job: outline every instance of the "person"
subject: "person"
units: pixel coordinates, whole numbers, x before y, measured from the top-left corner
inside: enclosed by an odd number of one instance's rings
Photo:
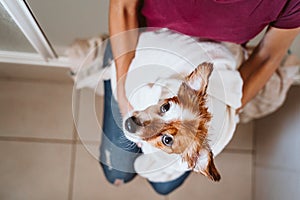
[[[242,107],[248,103],[263,87],[279,66],[294,39],[300,32],[300,0],[280,0],[275,3],[271,0],[204,0],[199,1],[189,0],[185,1],[165,0],[111,0],[109,10],[109,22],[110,44],[106,50],[104,58],[104,63],[113,58],[116,65],[116,72],[118,84],[116,93],[118,102],[113,97],[109,80],[105,82],[105,100],[104,109],[103,136],[100,151],[100,162],[107,180],[113,184],[117,185],[131,181],[136,175],[133,168],[133,162],[141,152],[139,148],[135,146],[129,150],[124,144],[124,136],[120,126],[123,116],[132,109],[126,96],[124,87],[127,73],[131,62],[135,55],[135,50],[138,40],[138,28],[141,27],[140,12],[143,16],[148,27],[155,27],[168,28],[187,35],[218,41],[224,41],[244,45],[267,27],[267,31],[250,56],[240,67],[239,71],[243,80],[243,88]],[[164,182],[149,182],[157,193],[165,195],[173,191],[181,185],[190,173],[187,172],[175,180]],[[127,35],[122,33],[127,31]]]

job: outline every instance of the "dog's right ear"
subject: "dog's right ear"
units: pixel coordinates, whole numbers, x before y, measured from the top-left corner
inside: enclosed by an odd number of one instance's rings
[[[199,172],[210,179],[214,181],[218,181],[222,178],[221,177],[214,163],[213,153],[209,150],[203,149],[201,151],[196,164],[193,169],[194,172]]]
[[[186,82],[188,86],[194,90],[205,93],[207,88],[209,78],[213,69],[213,64],[211,63],[205,62],[198,65],[198,66],[194,71],[185,78],[185,82]]]

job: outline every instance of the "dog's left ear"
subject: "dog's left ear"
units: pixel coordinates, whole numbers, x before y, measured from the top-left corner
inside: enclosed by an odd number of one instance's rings
[[[206,92],[207,87],[209,78],[213,69],[213,64],[211,63],[205,62],[198,65],[198,66],[194,71],[185,78],[185,82],[186,82],[188,86],[194,90],[201,92]]]
[[[194,165],[193,171],[199,173],[199,172],[210,179],[214,181],[218,181],[222,178],[221,177],[218,171],[215,166],[213,158],[213,153],[209,150],[201,150],[200,155],[195,166]]]

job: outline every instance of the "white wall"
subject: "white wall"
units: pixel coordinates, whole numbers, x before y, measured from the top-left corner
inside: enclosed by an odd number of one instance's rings
[[[55,46],[66,46],[70,44],[74,39],[79,38],[84,38],[88,37],[95,36],[101,33],[108,33],[108,12],[109,0],[87,0],[89,1],[80,0],[27,0],[38,20],[42,28],[45,32],[51,43]]]

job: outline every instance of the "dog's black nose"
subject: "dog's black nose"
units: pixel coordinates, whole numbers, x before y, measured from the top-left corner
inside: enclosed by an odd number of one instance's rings
[[[135,116],[131,116],[133,117],[128,117],[130,118],[126,119],[125,124],[125,128],[127,131],[131,133],[135,133],[137,131],[137,127],[139,123],[138,124],[138,120]]]

